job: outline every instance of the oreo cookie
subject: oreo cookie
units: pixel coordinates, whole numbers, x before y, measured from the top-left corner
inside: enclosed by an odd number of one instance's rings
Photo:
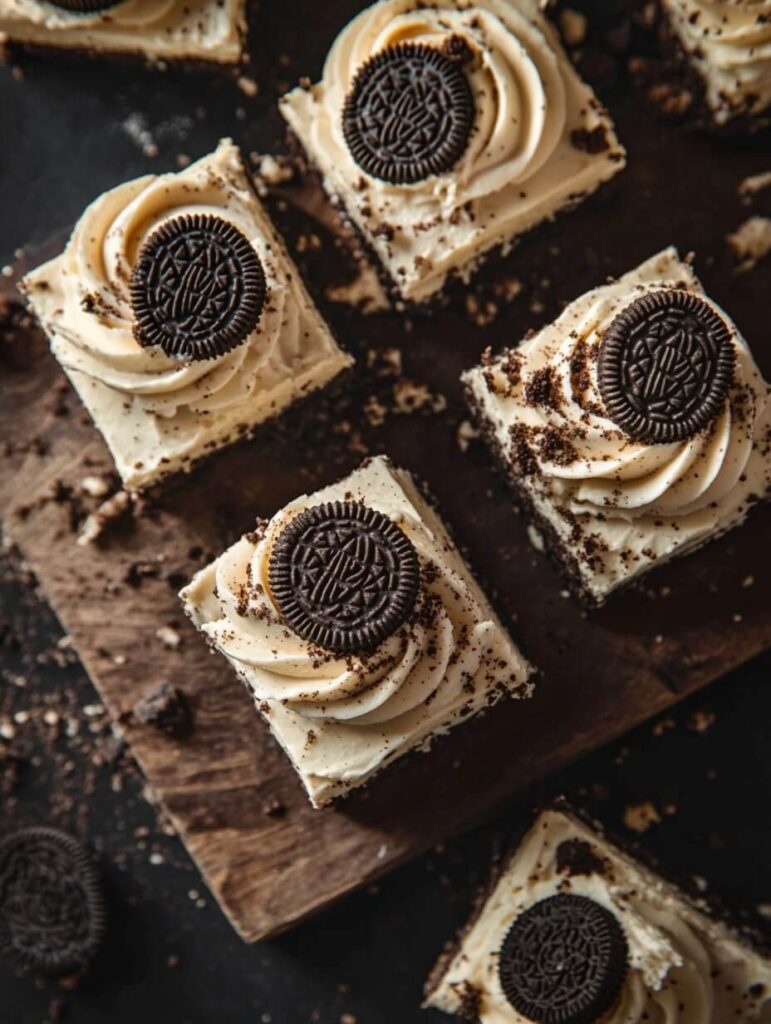
[[[74,14],[86,14],[97,13],[117,6],[125,0],[45,0],[56,7]]]
[[[177,217],[165,222],[149,238],[140,250],[131,279],[131,300],[135,320],[134,336],[143,347],[159,347],[172,358],[197,361],[217,358],[242,344],[256,327],[264,306],[267,290],[265,274],[259,257],[246,237],[229,221],[206,213]]]
[[[276,540],[269,563],[269,587],[287,625],[302,638],[336,654],[365,654],[373,649],[396,630],[413,611],[419,588],[419,564],[414,546],[403,531],[384,514],[356,502],[332,502],[309,508],[292,519]]]
[[[627,970],[628,947],[622,927],[616,917],[602,905],[585,896],[561,893],[538,902],[523,912],[515,921],[505,938],[499,954],[498,970],[500,983],[507,1000],[518,1013],[537,1024],[595,1024],[612,1007],[619,995]]]
[[[474,102],[469,82],[460,60],[431,46],[402,42],[384,50],[365,63],[357,73],[344,105],[342,120],[343,133],[352,158],[370,176],[395,184],[411,184],[451,170],[467,148],[474,120]]]
[[[729,327],[707,302],[690,292],[679,290],[658,290],[638,298],[619,313],[605,332],[601,342],[598,367],[599,390],[608,416],[634,440],[650,444],[669,443],[687,439],[712,422],[721,409],[733,379],[735,357]]]
[[[10,955],[19,967],[52,975],[78,972],[87,965],[101,942],[105,925],[104,904],[97,871],[83,846],[68,834],[52,828],[30,828],[13,833],[0,841],[0,952]]]

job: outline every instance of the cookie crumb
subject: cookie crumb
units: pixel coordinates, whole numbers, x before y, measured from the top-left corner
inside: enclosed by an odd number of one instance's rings
[[[625,809],[623,819],[625,826],[629,829],[638,833],[642,833],[648,830],[652,825],[660,823],[662,819],[659,813],[651,801],[645,801],[637,804],[630,805]]]

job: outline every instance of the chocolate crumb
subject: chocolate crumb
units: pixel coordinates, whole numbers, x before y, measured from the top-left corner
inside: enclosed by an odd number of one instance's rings
[[[470,63],[474,58],[474,54],[473,50],[465,38],[458,34],[452,34],[445,39],[440,49],[444,56],[451,61],[461,64]]]
[[[556,465],[565,466],[572,464],[577,458],[576,450],[566,437],[555,428],[547,428],[543,433],[540,439],[539,451],[543,459]]]
[[[459,1003],[455,1012],[460,1019],[476,1024],[479,1019],[481,1008],[481,994],[479,990],[468,982],[460,982],[456,987],[456,993],[459,999]]]
[[[571,877],[595,874],[603,874],[605,870],[604,862],[596,853],[590,843],[581,839],[570,839],[561,843],[556,851],[557,867],[559,871],[567,874]]]
[[[192,717],[187,699],[182,692],[168,682],[161,682],[133,706],[133,713],[137,720],[143,724],[152,726],[177,739],[184,738],[192,730]]]
[[[552,366],[545,366],[533,372],[528,379],[524,389],[526,401],[534,406],[547,406],[555,409],[559,407],[559,390],[558,383],[555,379]]]
[[[284,803],[277,799],[273,798],[263,802],[262,806],[262,810],[265,815],[272,818],[284,818],[287,813],[287,808]]]
[[[600,124],[591,130],[587,129],[576,129],[572,131],[570,136],[571,142],[576,149],[589,154],[598,154],[606,151],[610,149],[604,126]]]

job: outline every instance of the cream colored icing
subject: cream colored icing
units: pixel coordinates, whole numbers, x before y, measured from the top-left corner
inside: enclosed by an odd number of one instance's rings
[[[723,311],[706,299],[694,272],[669,248],[614,283],[597,288],[569,305],[559,319],[513,352],[515,382],[507,365],[511,354],[505,353],[489,367],[472,370],[464,377],[505,454],[511,450],[511,429],[523,427],[538,472],[520,482],[533,493],[539,511],[564,538],[571,533],[565,512],[599,536],[609,549],[594,552],[602,566],[582,566],[598,596],[651,564],[697,544],[743,519],[751,494],[761,498],[768,490],[771,467],[768,443],[771,418],[769,391],[742,337]],[[606,416],[597,381],[597,356],[602,335],[619,311],[642,294],[673,287],[699,294],[728,324],[736,358],[733,384],[715,421],[687,440],[668,444],[646,444],[633,441]],[[537,405],[527,398],[528,384],[549,367],[555,398]],[[547,442],[555,436],[566,442],[555,446]]]
[[[301,497],[283,509],[256,535],[246,535],[194,580],[181,596],[187,609],[214,647],[227,657],[252,691],[261,710],[296,765],[314,802],[324,802],[344,789],[361,784],[383,764],[508,692],[520,697],[529,694],[527,665],[504,631],[437,518],[416,491],[409,477],[381,458],[370,461],[346,479],[313,495]],[[331,500],[357,500],[387,515],[405,531],[417,551],[422,573],[421,591],[414,615],[367,657],[326,655],[287,629],[268,587],[268,565],[273,542],[292,517],[307,507]]]
[[[238,149],[227,139],[216,151],[179,173],[147,176],[111,189],[89,206],[75,228],[63,255],[24,278],[23,287],[48,332],[56,357],[71,376],[92,411],[115,454],[122,474],[138,485],[160,471],[170,471],[210,442],[243,425],[250,426],[272,414],[316,383],[322,383],[348,363],[314,309],[301,282],[251,190]],[[214,360],[186,362],[166,356],[159,348],[143,348],[134,337],[130,287],[131,274],[143,244],[166,220],[191,214],[211,214],[233,223],[250,242],[261,260],[267,282],[267,299],[257,327],[241,346]],[[143,463],[132,472],[132,458]]]
[[[739,114],[755,115],[767,110],[771,102],[771,0],[664,0],[664,5],[677,35],[705,81],[706,97],[718,123],[726,123]]]
[[[327,191],[341,199],[405,297],[421,300],[439,288],[450,271],[462,269],[491,246],[509,240],[564,204],[569,194],[591,191],[623,166],[623,155],[609,121],[586,86],[576,77],[555,35],[532,0],[440,0],[429,5],[412,0],[384,0],[363,11],[341,33],[329,52],[321,81],[308,91],[298,88],[282,100],[282,112],[325,177]],[[440,47],[453,35],[463,37],[475,55],[466,70],[475,100],[475,124],[468,147],[452,171],[409,185],[395,185],[367,176],[351,157],[342,132],[342,108],[356,73],[369,58],[396,44],[406,42]],[[585,153],[569,143],[572,130],[605,128],[608,150],[598,155]],[[393,229],[392,236],[377,230],[385,223]]]
[[[42,45],[77,47],[98,50],[140,52],[149,57],[190,58],[215,61],[232,62],[239,59],[245,27],[244,0],[125,0],[113,7],[94,13],[74,13],[42,0],[0,0],[0,32],[15,40]]]
[[[563,891],[590,897],[615,915],[623,928],[628,946],[628,971],[617,1003],[597,1024],[752,1024],[771,1021],[771,964],[744,945],[724,927],[700,912],[671,886],[624,855],[571,816],[551,810],[541,815],[514,855],[428,1000],[428,1004],[452,1012],[458,1009],[461,993],[471,991],[478,996],[480,1024],[532,1024],[507,1001],[498,978],[498,952],[508,931],[520,913],[537,902]],[[602,862],[602,873],[571,874],[558,854],[562,843],[573,841],[589,844],[590,854]]]

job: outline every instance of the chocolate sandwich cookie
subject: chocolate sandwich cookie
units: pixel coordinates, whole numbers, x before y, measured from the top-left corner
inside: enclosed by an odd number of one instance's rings
[[[267,286],[261,261],[247,238],[229,221],[212,215],[194,214],[174,218],[166,222],[151,235],[141,249],[131,279],[131,300],[135,320],[134,335],[143,347],[159,347],[170,357],[196,361],[217,358],[242,344],[257,326],[265,303]]]
[[[269,583],[272,594],[286,623],[301,637],[337,654],[369,652],[390,635],[407,619],[414,607],[419,590],[419,564],[414,546],[400,527],[382,513],[358,503],[338,501],[311,507],[292,519],[276,540],[269,563]]]
[[[730,331],[726,323],[707,302],[692,293],[675,289],[655,291],[636,299],[616,316],[602,338],[598,367],[599,388],[608,416],[634,440],[650,444],[663,444],[687,439],[709,424],[720,411],[733,378],[735,358]]]
[[[73,14],[86,14],[97,13],[117,6],[126,0],[45,0],[45,2]]]
[[[562,893],[542,900],[525,910],[515,921],[505,938],[499,954],[498,970],[501,987],[509,1003],[519,1014],[538,1024],[596,1024],[618,999],[627,970],[628,947],[623,930],[617,918],[602,905],[585,896]]]
[[[105,925],[105,911],[98,873],[86,850],[76,839],[59,830],[41,827],[21,830],[0,840],[0,951],[11,956],[18,966],[50,975],[78,972],[87,965],[101,942]]]
[[[364,64],[357,73],[345,102],[342,119],[344,137],[353,159],[367,174],[394,184],[410,184],[451,170],[467,148],[474,120],[474,103],[469,83],[458,54],[462,52],[457,45],[448,53],[423,44],[402,43],[383,50]]]

